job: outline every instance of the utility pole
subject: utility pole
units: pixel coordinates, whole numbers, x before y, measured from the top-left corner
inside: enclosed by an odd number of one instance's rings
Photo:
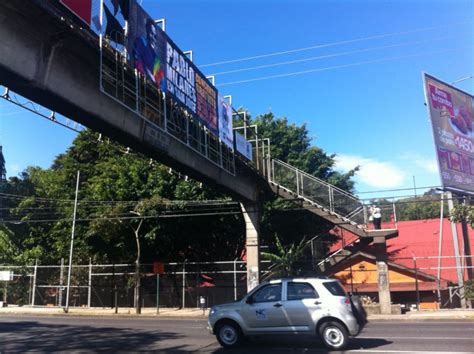
[[[71,283],[72,266],[73,248],[75,232],[75,228],[77,208],[78,194],[79,189],[80,171],[79,172],[78,170],[77,175],[75,198],[72,227],[71,236],[70,251],[69,260],[68,277],[67,282],[66,305],[64,310],[67,314],[69,310],[70,285]]]

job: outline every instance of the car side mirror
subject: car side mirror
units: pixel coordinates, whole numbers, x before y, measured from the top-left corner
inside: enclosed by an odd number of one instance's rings
[[[246,301],[244,301],[248,304],[250,304],[254,303],[253,297],[252,296],[248,296],[250,297],[247,297]]]

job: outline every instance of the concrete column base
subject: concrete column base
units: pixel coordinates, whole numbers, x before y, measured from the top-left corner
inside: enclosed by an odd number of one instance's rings
[[[380,309],[381,314],[391,314],[391,298],[390,291],[389,274],[387,262],[387,252],[386,241],[384,237],[374,237],[374,242],[376,254],[376,261],[378,276],[378,290]]]
[[[240,203],[245,223],[246,241],[246,252],[247,274],[247,291],[250,291],[258,285],[260,281],[260,262],[259,227],[260,214],[256,203]]]

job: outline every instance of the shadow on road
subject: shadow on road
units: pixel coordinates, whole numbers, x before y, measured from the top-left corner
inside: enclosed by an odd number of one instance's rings
[[[137,351],[159,349],[159,342],[172,339],[181,339],[181,335],[174,333],[156,331],[140,330],[129,328],[120,328],[67,325],[48,324],[32,321],[23,321],[12,323],[0,323],[0,352],[24,352],[30,350],[42,352],[83,350],[98,351],[128,351],[133,352]],[[185,351],[182,346],[166,347],[165,351]]]
[[[257,337],[247,340],[241,348],[230,350],[222,348],[217,349],[212,353],[227,354],[236,353],[275,354],[275,352],[281,353],[285,352],[300,353],[337,353],[337,351],[331,351],[325,348],[321,341],[319,339],[310,336],[302,338],[302,336],[281,336],[275,337]],[[365,349],[371,349],[378,348],[394,343],[381,338],[351,338],[347,347],[346,350]]]

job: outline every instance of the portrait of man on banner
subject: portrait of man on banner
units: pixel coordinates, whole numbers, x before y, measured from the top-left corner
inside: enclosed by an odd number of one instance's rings
[[[129,53],[132,64],[146,79],[152,82],[163,91],[166,91],[165,68],[165,55],[166,41],[161,29],[157,26],[153,19],[133,0],[130,8],[129,27],[127,49]]]

